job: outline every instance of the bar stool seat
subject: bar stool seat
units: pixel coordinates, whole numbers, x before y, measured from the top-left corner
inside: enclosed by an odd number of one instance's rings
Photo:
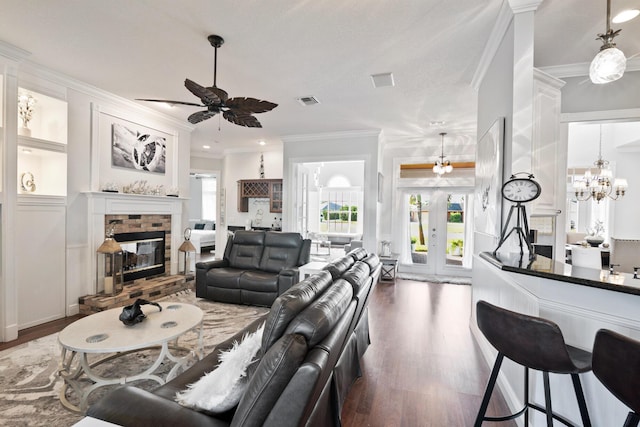
[[[526,315],[501,308],[484,301],[477,301],[476,310],[478,327],[498,353],[474,426],[480,427],[483,421],[507,421],[525,415],[525,427],[529,424],[528,410],[531,408],[546,414],[547,426],[552,427],[554,419],[568,426],[576,426],[566,418],[553,412],[549,383],[549,373],[567,374],[571,376],[584,427],[591,426],[579,374],[591,370],[591,353],[566,344],[560,329],[555,323],[545,319]],[[499,417],[486,417],[486,412],[504,356],[524,367],[524,398],[525,406],[519,411],[510,415]],[[545,402],[545,408],[529,401],[529,369],[541,371],[543,375]]]
[[[598,379],[614,396],[631,409],[624,424],[624,427],[637,427],[640,420],[640,392],[638,386],[640,382],[640,342],[606,329],[600,329],[596,335],[593,350],[593,372]]]

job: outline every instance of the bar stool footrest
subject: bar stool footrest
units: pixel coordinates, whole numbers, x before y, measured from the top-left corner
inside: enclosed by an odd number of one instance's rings
[[[578,425],[574,424],[571,422],[566,418],[560,415],[553,412],[551,413],[552,418],[560,422],[569,427],[579,427]],[[538,405],[530,402],[528,406],[542,413],[546,414],[547,412],[544,408]]]
[[[491,417],[485,416],[482,421],[500,422],[505,421],[512,420],[520,416],[527,411],[527,406],[526,406],[519,411],[513,414],[507,416],[495,417]]]

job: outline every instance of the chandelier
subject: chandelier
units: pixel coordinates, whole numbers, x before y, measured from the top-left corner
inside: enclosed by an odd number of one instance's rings
[[[583,177],[574,181],[573,185],[577,201],[584,201],[592,199],[598,203],[606,197],[616,200],[621,196],[624,196],[628,185],[627,180],[622,178],[613,179],[612,172],[608,167],[609,161],[602,159],[602,125],[600,125],[599,153],[598,158],[594,163],[597,170],[595,175],[591,173],[591,169],[586,170]]]
[[[624,54],[621,50],[617,49],[613,39],[619,34],[621,30],[614,31],[610,28],[611,16],[611,0],[607,0],[606,34],[598,34],[597,39],[601,39],[603,43],[598,54],[594,58],[591,63],[589,73],[591,81],[595,84],[605,84],[619,79],[623,76],[626,66],[626,58]]]
[[[440,133],[441,137],[441,154],[438,159],[435,163],[433,167],[433,172],[440,176],[446,173],[450,173],[453,169],[453,167],[450,161],[445,159],[443,152],[444,136],[447,134],[443,132],[444,133]]]

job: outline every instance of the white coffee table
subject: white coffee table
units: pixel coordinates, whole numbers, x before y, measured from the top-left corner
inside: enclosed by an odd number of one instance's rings
[[[115,308],[85,317],[69,325],[60,332],[58,339],[62,349],[59,375],[65,380],[59,396],[62,404],[73,411],[86,412],[88,396],[96,389],[109,385],[126,383],[146,379],[150,379],[162,384],[174,378],[180,368],[185,366],[194,354],[201,360],[203,347],[202,332],[203,313],[200,308],[189,304],[173,302],[161,302],[162,312],[152,305],[140,306],[147,317],[142,322],[132,326],[125,326],[119,319],[122,308]],[[147,349],[158,346],[160,350],[155,362],[141,373],[127,377],[105,378],[97,374],[93,368],[105,362],[136,351]],[[197,349],[178,347],[178,337],[199,326]],[[165,378],[153,374],[166,358],[175,363]],[[66,396],[67,387],[73,388],[81,403],[77,406],[69,402]],[[170,348],[190,351],[186,356],[176,357],[171,353]],[[87,357],[91,354],[106,355],[90,362]],[[86,376],[94,383],[87,386]]]

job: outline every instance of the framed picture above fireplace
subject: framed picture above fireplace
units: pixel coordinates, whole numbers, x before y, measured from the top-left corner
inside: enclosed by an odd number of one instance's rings
[[[158,131],[142,127],[136,124],[122,120],[114,121],[111,125],[111,156],[112,166],[133,169],[146,172],[165,174],[166,168],[166,156],[167,140],[169,136]]]

